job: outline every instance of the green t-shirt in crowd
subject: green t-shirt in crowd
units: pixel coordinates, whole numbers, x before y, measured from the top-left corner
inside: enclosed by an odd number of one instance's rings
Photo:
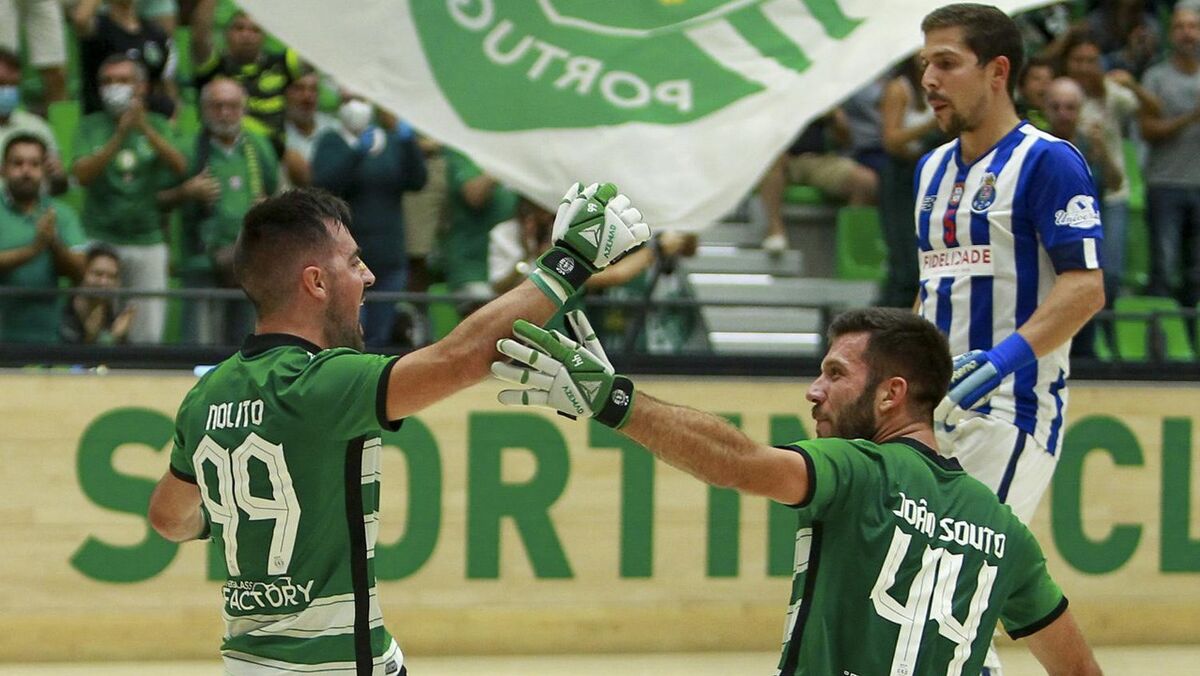
[[[84,246],[86,242],[77,213],[67,204],[51,198],[42,198],[31,214],[19,213],[6,194],[0,199],[0,252],[29,245],[35,240],[37,220],[52,206],[56,213],[56,226],[59,237],[68,247],[77,248]],[[58,343],[61,299],[55,297],[41,298],[0,298],[0,342],[39,343]],[[6,272],[0,272],[0,286],[34,289],[58,288],[59,276],[55,268],[52,252],[46,248],[25,264]]]
[[[156,199],[157,192],[176,183],[179,177],[159,155],[144,134],[135,129],[127,134],[120,148],[98,177],[86,189],[83,221],[87,234],[94,239],[117,245],[145,245],[163,243],[162,218]],[[81,120],[74,145],[76,158],[94,154],[116,133],[117,121],[104,111],[86,116]],[[174,144],[175,136],[166,117],[147,111],[146,118],[155,131]]]
[[[488,282],[487,268],[489,233],[495,225],[514,216],[518,197],[512,190],[497,184],[489,201],[482,209],[472,209],[463,198],[460,190],[465,183],[484,173],[468,156],[450,150],[446,154],[447,174],[447,199],[449,207],[449,227],[441,239],[442,262],[447,283],[452,290],[456,290],[471,282]]]
[[[209,256],[216,250],[234,243],[240,230],[244,216],[257,200],[275,193],[279,182],[279,169],[278,160],[268,140],[255,132],[244,131],[232,147],[225,148],[206,135],[199,135],[185,148],[189,155],[189,177],[197,174],[206,167],[211,175],[220,185],[220,196],[214,205],[190,203],[182,210],[185,238],[183,267],[188,270],[211,270]],[[207,143],[207,150],[200,146]]]
[[[1042,552],[1029,530],[986,486],[966,474],[955,460],[945,458],[913,439],[899,438],[884,443],[830,438],[798,442],[788,447],[802,455],[809,469],[810,498],[795,508],[798,518],[793,586],[778,674],[782,676],[845,674],[978,675],[998,620],[1013,639],[1030,635],[1063,614],[1068,602],[1048,574]]]

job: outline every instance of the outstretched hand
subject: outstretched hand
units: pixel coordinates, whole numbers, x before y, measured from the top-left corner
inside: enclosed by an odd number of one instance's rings
[[[577,342],[557,331],[548,331],[523,320],[517,320],[513,325],[514,335],[520,340],[501,339],[496,348],[503,354],[515,360],[516,364],[497,361],[492,364],[492,373],[501,380],[528,388],[500,391],[499,401],[509,406],[533,406],[549,408],[569,417],[594,417],[597,421],[617,429],[626,423],[632,410],[634,392],[633,383],[627,378],[616,374],[586,317],[580,310],[567,313],[567,320],[581,342]]]

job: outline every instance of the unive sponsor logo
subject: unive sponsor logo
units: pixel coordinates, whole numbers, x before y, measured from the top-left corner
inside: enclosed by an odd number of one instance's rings
[[[974,245],[948,249],[920,252],[921,280],[949,277],[978,276],[992,276],[994,271],[991,245]]]
[[[1100,215],[1095,203],[1095,197],[1080,194],[1071,198],[1064,209],[1058,210],[1055,214],[1055,225],[1084,229],[1100,226]]]

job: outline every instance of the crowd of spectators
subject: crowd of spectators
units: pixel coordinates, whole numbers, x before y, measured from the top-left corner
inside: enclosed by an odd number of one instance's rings
[[[423,136],[402,119],[316,71],[227,0],[0,0],[0,142],[4,198],[0,206],[0,286],[43,288],[117,284],[142,291],[235,288],[230,257],[242,215],[258,200],[290,186],[316,185],[347,199],[365,260],[377,276],[375,291],[427,291],[431,286],[482,301],[518,283],[547,242],[550,214],[481,169],[469,156]],[[1176,297],[1187,308],[1200,301],[1200,166],[1190,160],[1200,154],[1200,0],[1080,0],[1043,7],[1018,17],[1031,55],[1019,81],[1021,114],[1038,128],[1075,143],[1093,170],[1105,225],[1106,290],[1110,301],[1126,291]],[[807,126],[759,182],[768,224],[762,247],[773,253],[789,248],[781,205],[788,182],[811,185],[835,203],[877,208],[889,269],[878,302],[909,307],[917,289],[912,186],[917,159],[943,140],[922,92],[920,59],[909,57]],[[19,300],[0,298],[0,341],[47,343],[56,341],[162,343],[171,305],[164,297],[78,296],[60,299],[48,294]],[[228,294],[181,301],[176,340],[204,344],[236,344],[253,326],[249,305]],[[1145,286],[1133,288],[1124,268],[1134,174],[1144,176],[1150,264]],[[404,330],[425,321],[403,304],[368,303],[363,315],[366,343],[376,348],[415,338]],[[695,241],[668,236],[593,291],[671,273],[671,259],[695,250]],[[72,139],[57,138],[44,113],[62,103],[76,106],[81,114]],[[70,52],[78,54],[78,81],[67,77]],[[73,51],[55,37],[79,42]]]

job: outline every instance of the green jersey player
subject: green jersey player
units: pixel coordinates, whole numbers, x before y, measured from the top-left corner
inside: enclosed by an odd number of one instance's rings
[[[952,368],[946,340],[930,322],[902,310],[874,308],[843,313],[830,326],[830,348],[808,393],[819,439],[776,448],[756,443],[717,416],[662,402],[636,390],[630,380],[616,375],[582,314],[567,315],[583,344],[519,321],[513,327],[520,341],[501,340],[498,350],[527,366],[493,363],[496,376],[531,389],[503,391],[499,399],[506,404],[546,406],[571,415],[588,416],[615,427],[662,459],[707,482],[769,497],[797,510],[796,568],[778,675],[841,674],[894,676],[979,674],[997,621],[1014,637],[1023,639],[1051,674],[1099,674],[1099,669],[1058,588],[1047,573],[1043,556],[1029,530],[983,485],[936,451],[931,415],[946,391]]]
[[[247,213],[235,250],[235,272],[259,315],[255,332],[238,352],[203,376],[179,407],[170,467],[151,497],[150,518],[157,531],[175,542],[212,536],[222,550],[227,576],[222,590],[225,634],[222,650],[227,675],[320,673],[404,675],[402,652],[384,626],[375,585],[373,557],[378,521],[381,430],[398,428],[403,418],[485,377],[497,342],[517,316],[547,320],[592,273],[649,237],[639,212],[611,185],[571,188],[555,221],[556,244],[539,263],[535,277],[471,315],[443,341],[398,358],[364,354],[359,309],[375,277],[361,260],[345,203],[319,190],[296,190],[265,200]]]

